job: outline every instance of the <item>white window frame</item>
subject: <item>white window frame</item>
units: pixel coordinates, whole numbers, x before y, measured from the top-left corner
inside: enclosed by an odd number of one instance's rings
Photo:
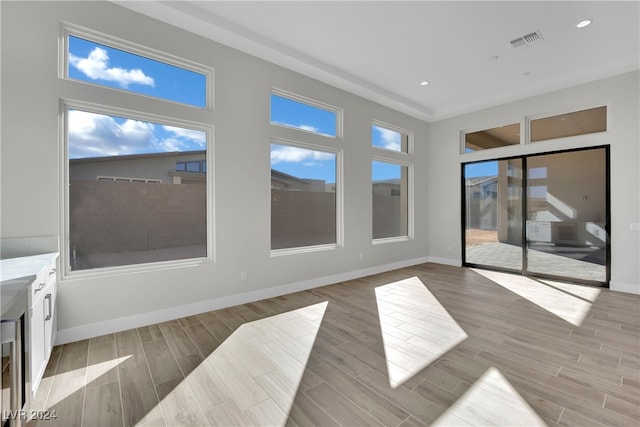
[[[335,191],[336,203],[336,243],[328,244],[314,245],[290,248],[276,249],[270,249],[270,256],[274,257],[313,252],[332,250],[343,247],[344,243],[343,182],[343,150],[339,148],[335,148],[322,145],[281,138],[273,137],[270,140],[270,145],[275,144],[295,147],[310,150],[330,153],[336,155],[336,187]],[[269,167],[269,178],[268,180],[269,194],[271,194],[271,167]],[[270,202],[269,217],[269,224],[271,224],[271,204]],[[270,231],[270,245],[271,243],[271,229]]]
[[[181,267],[200,264],[204,262],[215,262],[214,226],[214,188],[213,171],[206,174],[207,197],[206,204],[207,243],[206,247],[207,253],[205,257],[153,262],[92,269],[71,271],[70,219],[69,206],[69,158],[68,135],[68,110],[76,110],[99,114],[143,121],[195,130],[205,132],[207,141],[205,157],[209,165],[213,165],[214,135],[214,126],[170,117],[157,115],[133,110],[69,99],[61,99],[59,119],[61,163],[60,186],[63,190],[60,217],[62,222],[61,227],[63,238],[61,242],[61,254],[62,276],[63,280],[68,280],[92,277],[101,277],[129,272],[154,271],[160,269]]]
[[[277,88],[271,88],[269,99],[269,122],[272,126],[276,126],[287,129],[291,129],[297,131],[332,139],[343,139],[343,109],[320,101]],[[336,135],[334,136],[319,133],[303,129],[297,127],[284,125],[276,122],[271,122],[271,95],[275,95],[284,98],[313,107],[335,113],[336,117]]]
[[[58,78],[81,84],[99,87],[110,90],[151,99],[155,101],[166,102],[200,110],[204,108],[193,105],[156,97],[131,91],[68,77],[69,51],[68,36],[73,36],[160,62],[197,73],[205,76],[205,110],[214,110],[214,69],[176,56],[116,37],[102,33],[74,24],[63,22],[60,26],[59,55],[59,61]]]
[[[386,156],[377,156],[373,155],[371,161],[372,166],[373,161],[382,162],[408,168],[407,169],[407,235],[381,238],[372,238],[372,244],[375,245],[388,243],[409,241],[414,239],[414,165],[412,161],[396,159],[391,159]],[[371,197],[372,221],[373,219],[373,178],[371,172]],[[373,226],[371,232],[373,235]]]
[[[371,125],[378,127],[383,128],[397,132],[403,135],[403,134],[407,135],[407,152],[397,151],[371,145],[374,150],[380,150],[384,153],[390,153],[407,156],[412,156],[414,153],[414,134],[413,132],[384,122],[379,120],[372,120]],[[373,129],[370,130],[373,132]],[[373,140],[373,134],[372,137]]]

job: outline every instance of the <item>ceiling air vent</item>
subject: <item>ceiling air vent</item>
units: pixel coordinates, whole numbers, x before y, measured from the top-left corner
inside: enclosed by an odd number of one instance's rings
[[[512,47],[516,48],[531,44],[535,42],[541,41],[543,38],[539,30],[538,31],[531,33],[521,37],[515,39],[510,42]]]

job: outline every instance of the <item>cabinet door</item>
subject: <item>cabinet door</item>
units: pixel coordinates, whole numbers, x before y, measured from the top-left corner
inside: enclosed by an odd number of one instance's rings
[[[40,291],[36,299],[31,308],[30,325],[29,324],[30,336],[30,376],[32,392],[36,391],[41,377],[44,370],[46,361],[45,344],[45,331],[44,327],[45,309],[44,293]]]

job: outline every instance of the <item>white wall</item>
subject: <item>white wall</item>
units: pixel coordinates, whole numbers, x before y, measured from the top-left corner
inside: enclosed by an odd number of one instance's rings
[[[146,99],[133,95],[111,96],[108,90],[58,79],[58,39],[60,21],[76,24],[215,68],[215,111],[198,113],[195,120],[211,120],[215,128],[214,175],[216,184],[210,193],[215,199],[215,262],[205,262],[183,267],[60,281],[59,294],[59,341],[64,342],[295,290],[426,260],[427,252],[426,144],[427,124],[327,85],[109,3],[95,2],[1,2],[2,105],[1,150],[1,237],[61,235],[62,192],[59,179],[63,163],[58,125],[61,98],[77,98],[97,103],[106,102],[136,110],[152,108]],[[298,131],[269,126],[269,88],[280,88],[344,108],[344,140],[329,143],[344,150],[344,247],[328,251],[276,257],[270,257],[270,136],[299,139]],[[371,121],[375,119],[415,132],[415,239],[405,242],[371,245]],[[162,115],[175,111],[188,119],[184,108],[168,108],[151,111]],[[315,137],[314,143],[326,143],[326,138]],[[240,280],[242,270],[247,272],[247,280]]]
[[[635,71],[606,79],[565,89],[440,121],[430,123],[428,133],[428,152],[427,167],[429,204],[427,210],[430,258],[461,264],[460,180],[461,176],[460,164],[467,161],[609,144],[611,148],[611,239],[612,271],[610,287],[614,290],[640,293],[640,232],[631,230],[631,224],[640,222],[640,177],[639,172],[640,156],[639,147],[640,143],[639,72]],[[507,147],[460,155],[460,134],[461,130],[474,131],[519,122],[526,116],[551,115],[601,105],[608,105],[608,132],[534,143],[526,146]]]

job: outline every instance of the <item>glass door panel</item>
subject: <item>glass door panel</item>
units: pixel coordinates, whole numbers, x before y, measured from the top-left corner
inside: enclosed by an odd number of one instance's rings
[[[607,237],[606,232],[607,216],[607,170],[606,149],[602,148],[527,157],[526,161],[527,183],[526,235],[527,239],[527,272],[538,273],[574,279],[603,282],[607,281]]]
[[[465,196],[465,263],[521,272],[523,264],[522,233],[522,159],[508,159],[466,164],[464,168]]]

